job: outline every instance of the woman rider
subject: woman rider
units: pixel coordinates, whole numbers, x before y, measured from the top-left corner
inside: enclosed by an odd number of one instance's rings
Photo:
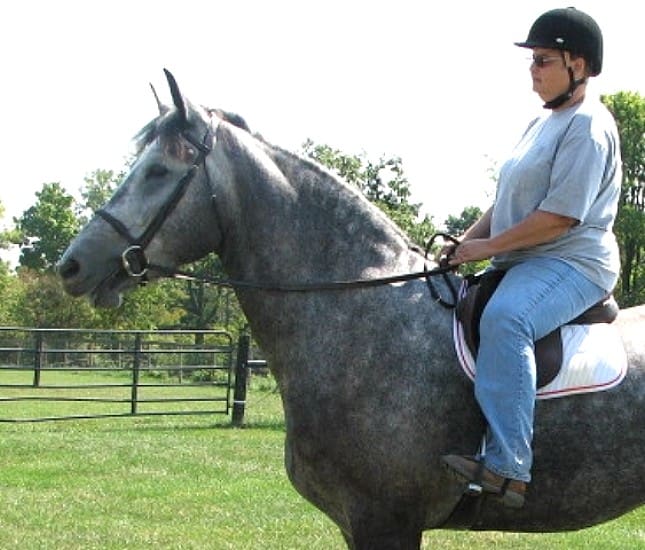
[[[618,135],[614,119],[600,101],[587,95],[587,78],[601,73],[603,44],[600,28],[590,16],[573,8],[549,10],[535,21],[526,40],[515,45],[532,50],[531,76],[534,90],[544,102],[545,113],[531,123],[501,170],[494,205],[464,234],[461,244],[450,254],[451,265],[491,258],[493,267],[507,272],[483,313],[480,325],[480,344],[476,366],[475,396],[487,420],[486,451],[482,458],[448,454],[442,458],[460,477],[477,482],[485,491],[499,494],[507,506],[522,507],[527,483],[531,480],[533,423],[536,388],[536,373],[533,342],[569,321],[605,297],[613,289],[619,274],[619,253],[612,230],[620,193],[621,165]]]

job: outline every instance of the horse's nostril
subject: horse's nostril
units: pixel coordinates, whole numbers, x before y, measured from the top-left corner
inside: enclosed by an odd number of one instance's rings
[[[59,274],[62,279],[68,279],[76,275],[80,270],[80,264],[76,260],[72,259],[68,259],[62,263],[57,266],[57,270]]]

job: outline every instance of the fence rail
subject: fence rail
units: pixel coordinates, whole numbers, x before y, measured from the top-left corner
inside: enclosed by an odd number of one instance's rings
[[[24,422],[128,416],[228,414],[230,409],[235,350],[231,335],[224,331],[170,331],[130,331],[75,329],[35,329],[0,327],[0,422]],[[28,402],[43,403],[41,416],[20,417],[20,403]],[[246,369],[246,357],[242,357],[242,369]],[[90,405],[99,407],[93,412],[87,410]],[[57,407],[59,414],[52,413]],[[81,404],[77,409],[72,404]]]

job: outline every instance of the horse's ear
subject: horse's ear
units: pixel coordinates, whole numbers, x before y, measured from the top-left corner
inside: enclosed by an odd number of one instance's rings
[[[168,112],[169,111],[169,107],[165,105],[161,102],[155,89],[151,82],[150,87],[157,103],[157,104],[159,111],[160,116],[162,116]]]
[[[176,81],[173,75],[168,70],[164,68],[164,72],[166,76],[170,89],[173,101],[174,104],[181,118],[185,122],[187,122],[187,113],[186,104],[183,97],[180,92]]]

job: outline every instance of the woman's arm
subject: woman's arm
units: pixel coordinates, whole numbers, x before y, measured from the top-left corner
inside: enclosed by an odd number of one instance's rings
[[[488,238],[490,235],[490,227],[493,208],[491,206],[481,217],[464,232],[460,239],[462,243],[471,239],[484,238]],[[458,245],[450,243],[443,246],[438,254],[437,258],[444,261],[452,257]]]
[[[484,237],[484,224],[477,228],[488,214],[488,227],[490,231],[490,209],[477,223],[466,232],[463,242],[457,248],[448,262],[452,265],[458,265],[462,263],[487,259],[499,254],[519,249],[528,248],[551,241],[568,231],[578,221],[572,218],[539,210],[534,212],[522,221],[509,229],[491,238],[489,233]]]
[[[478,238],[488,238],[490,235],[490,230],[493,207],[490,207],[473,225],[469,227],[463,235],[461,241],[465,241]]]

